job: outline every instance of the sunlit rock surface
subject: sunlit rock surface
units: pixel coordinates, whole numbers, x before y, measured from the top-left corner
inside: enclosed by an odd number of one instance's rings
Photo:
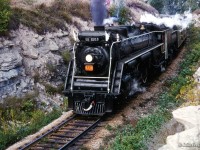
[[[0,54],[0,71],[8,71],[22,65],[22,58],[18,51],[9,51],[11,52],[6,52],[2,54]]]
[[[166,145],[160,148],[159,150],[200,150],[200,106],[190,106],[188,107],[180,108],[174,111],[173,112],[173,118],[185,126],[185,131],[178,133],[175,134],[167,137]]]
[[[70,49],[70,44],[68,36],[70,34],[66,31],[57,30],[59,32],[52,33],[48,33],[45,35],[40,35],[30,30],[26,26],[20,25],[19,29],[15,31],[11,31],[9,37],[1,37],[0,40],[0,99],[6,98],[8,96],[21,96],[25,93],[32,91],[35,86],[34,83],[34,79],[35,75],[39,75],[38,78],[49,79],[51,75],[48,67],[47,69],[47,63],[55,67],[59,65],[63,62],[61,55],[54,53],[56,51],[60,51]]]

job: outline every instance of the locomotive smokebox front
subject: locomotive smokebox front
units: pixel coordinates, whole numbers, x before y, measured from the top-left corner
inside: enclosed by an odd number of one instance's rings
[[[102,76],[106,75],[108,72],[109,56],[108,51],[105,46],[106,45],[105,36],[105,32],[91,32],[87,31],[79,34],[79,38],[80,42],[77,48],[76,59],[77,63],[77,67],[79,70],[79,74],[82,75],[86,75],[91,76],[95,75]]]

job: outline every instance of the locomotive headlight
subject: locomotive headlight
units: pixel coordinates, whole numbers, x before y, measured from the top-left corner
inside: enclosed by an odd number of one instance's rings
[[[85,60],[89,63],[93,61],[93,56],[89,54],[87,56],[86,54]]]

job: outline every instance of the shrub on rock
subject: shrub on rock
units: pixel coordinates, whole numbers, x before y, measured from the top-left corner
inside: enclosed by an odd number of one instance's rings
[[[0,0],[0,7],[1,5],[0,10],[0,34],[1,34],[5,33],[8,29],[9,22],[11,14],[11,8],[10,10],[9,0]]]

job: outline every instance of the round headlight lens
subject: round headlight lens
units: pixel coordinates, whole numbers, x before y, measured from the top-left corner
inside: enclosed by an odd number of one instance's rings
[[[89,54],[88,55],[87,54],[85,58],[88,63],[92,62],[93,60],[93,56]]]

